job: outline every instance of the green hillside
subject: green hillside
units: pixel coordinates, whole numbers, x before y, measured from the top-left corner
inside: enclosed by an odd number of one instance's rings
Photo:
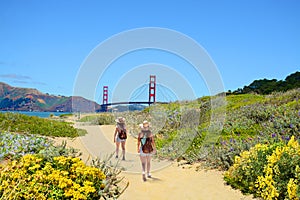
[[[149,108],[139,115],[144,118],[145,113],[152,114],[158,110],[163,110],[167,115],[165,126],[156,133],[156,142],[159,149],[159,157],[174,159],[184,159],[190,162],[200,161],[204,161],[211,166],[226,169],[233,163],[234,157],[243,151],[248,149],[258,143],[271,144],[275,142],[282,141],[286,142],[294,135],[299,141],[300,135],[300,105],[299,101],[300,93],[300,88],[282,92],[275,92],[269,95],[249,94],[229,95],[224,98],[226,101],[224,106],[215,111],[211,110],[211,102],[215,97],[204,97],[192,102],[178,102],[165,105],[156,105],[162,108]],[[212,112],[214,115],[223,114],[226,116],[222,128],[218,131],[210,127]],[[153,117],[149,118],[150,121],[154,121]],[[195,127],[195,121],[199,124]]]

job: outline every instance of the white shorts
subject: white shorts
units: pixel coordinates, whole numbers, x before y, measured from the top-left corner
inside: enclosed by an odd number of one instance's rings
[[[116,142],[125,142],[127,140],[125,139],[120,139],[117,135],[116,138]]]

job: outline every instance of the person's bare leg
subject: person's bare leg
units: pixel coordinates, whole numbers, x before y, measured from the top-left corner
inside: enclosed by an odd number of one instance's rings
[[[147,175],[150,179],[151,177],[150,169],[151,167],[151,156],[147,156],[146,158],[147,168]]]
[[[116,158],[118,158],[119,150],[120,142],[116,142]]]
[[[146,180],[146,174],[145,176],[146,166],[147,158],[144,156],[140,156],[140,158],[142,166],[142,177],[145,182]]]
[[[122,160],[125,160],[125,142],[121,142],[122,150]]]

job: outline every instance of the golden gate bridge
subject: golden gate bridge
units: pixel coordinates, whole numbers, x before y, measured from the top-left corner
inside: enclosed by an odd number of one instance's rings
[[[109,97],[108,86],[103,86],[102,100],[101,109],[103,111],[107,111],[107,109],[109,106],[120,105],[140,104],[144,104],[149,105],[156,103],[169,103],[167,102],[161,102],[163,101],[158,102],[156,101],[157,87],[156,80],[156,76],[154,75],[150,75],[149,85],[148,88],[148,101],[130,101],[112,102],[108,102]],[[165,87],[164,89],[166,89]]]

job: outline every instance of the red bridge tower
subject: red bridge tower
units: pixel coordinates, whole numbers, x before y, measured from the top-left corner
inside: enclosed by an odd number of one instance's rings
[[[103,100],[102,104],[108,104],[108,86],[103,86]]]
[[[156,76],[154,75],[150,75],[149,90],[149,103],[151,102],[155,103],[153,102],[156,102],[155,95],[156,97]]]

